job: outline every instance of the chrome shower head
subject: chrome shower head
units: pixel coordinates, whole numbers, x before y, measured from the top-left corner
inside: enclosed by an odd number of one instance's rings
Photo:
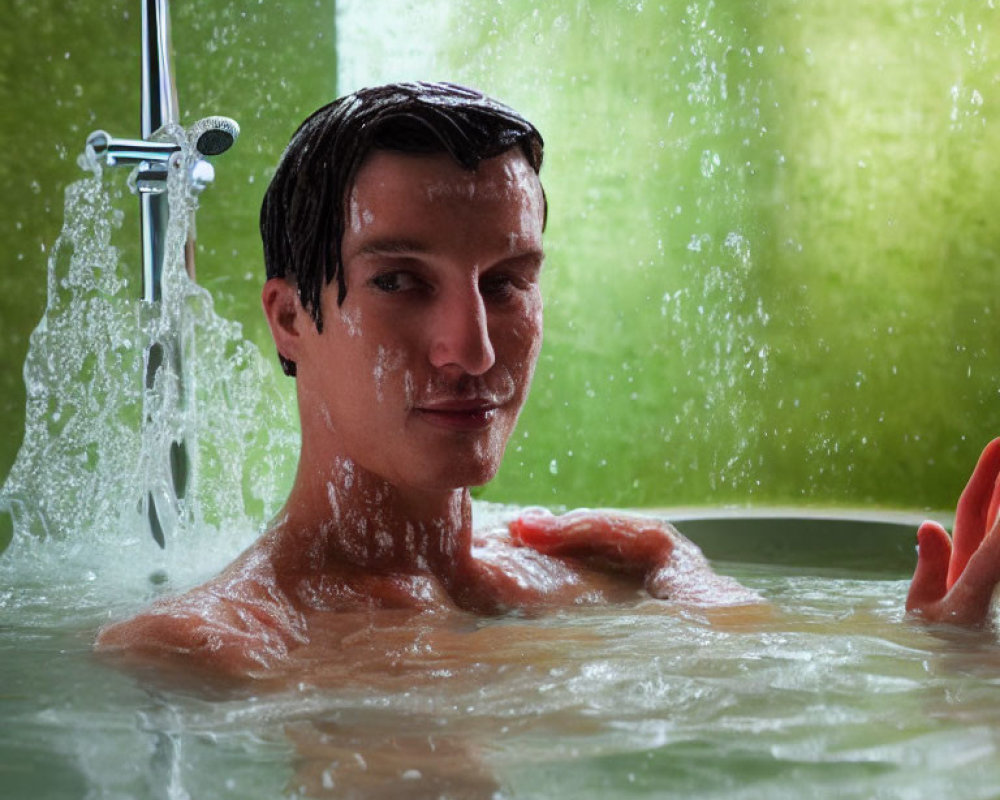
[[[222,116],[210,116],[197,121],[187,129],[188,140],[201,156],[213,156],[221,154],[230,148],[240,133],[239,125],[235,120]]]

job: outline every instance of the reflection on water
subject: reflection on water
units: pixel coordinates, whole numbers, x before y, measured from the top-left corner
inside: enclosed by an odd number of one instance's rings
[[[720,566],[770,598],[778,609],[771,618],[713,620],[652,606],[566,612],[539,620],[397,619],[381,613],[357,620],[356,649],[373,652],[327,686],[302,683],[226,690],[108,668],[90,654],[91,637],[102,620],[136,608],[106,588],[58,584],[6,589],[4,602],[18,621],[0,630],[0,763],[10,796],[139,798],[424,797],[594,798],[609,797],[928,797],[991,797],[1000,778],[996,673],[1000,650],[993,636],[961,632],[946,639],[901,619],[905,581],[834,578],[733,564]]]

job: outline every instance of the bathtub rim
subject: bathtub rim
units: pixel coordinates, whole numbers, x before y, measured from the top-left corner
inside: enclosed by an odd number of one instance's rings
[[[948,512],[861,508],[765,506],[729,507],[663,507],[640,509],[644,513],[666,519],[698,545],[711,561],[788,568],[807,573],[849,575],[870,578],[904,579],[911,576],[916,562],[916,530],[923,521],[932,519],[950,529],[954,516]]]

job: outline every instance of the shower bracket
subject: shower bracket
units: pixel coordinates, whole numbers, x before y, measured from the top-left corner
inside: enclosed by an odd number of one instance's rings
[[[102,130],[96,130],[88,136],[86,144],[89,153],[109,166],[135,166],[135,171],[130,186],[135,194],[160,194],[165,193],[170,170],[183,168],[183,154],[181,145],[172,142],[114,138]],[[214,181],[215,173],[214,168],[198,149],[197,139],[193,145],[197,154],[188,167],[188,183],[194,193],[199,193]],[[190,140],[197,131],[204,131],[207,125],[219,126],[224,123],[229,129],[238,132],[238,126],[235,121],[222,117],[210,117],[196,123],[186,132]],[[219,127],[212,127],[211,131],[218,132]]]
[[[87,154],[99,163],[135,167],[129,178],[130,189],[139,196],[142,255],[142,298],[151,312],[159,314],[167,230],[170,214],[167,190],[168,178],[178,170],[187,170],[187,187],[196,195],[214,180],[214,169],[205,158],[227,151],[239,134],[239,125],[228,117],[212,116],[199,120],[184,130],[179,123],[178,102],[171,61],[169,0],[142,0],[141,139],[116,138],[99,129],[87,137]],[[152,538],[163,549],[167,536],[178,517],[179,502],[187,491],[189,464],[187,445],[181,436],[160,459],[172,485],[169,492],[148,490],[141,506],[148,518]],[[151,343],[144,352],[146,396],[155,389],[158,373],[168,366],[174,375],[181,376],[181,345],[176,330],[169,341]],[[194,229],[192,209],[184,251],[186,272],[194,280]],[[178,385],[178,403],[183,405],[190,386]],[[153,423],[153,411],[144,412],[146,427]]]

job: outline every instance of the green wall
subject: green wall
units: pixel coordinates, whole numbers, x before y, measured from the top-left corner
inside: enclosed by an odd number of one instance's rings
[[[451,2],[455,31],[437,68],[486,87],[530,112],[547,136],[548,158],[543,174],[550,198],[547,341],[523,431],[488,497],[575,504],[796,503],[951,508],[983,444],[1000,433],[1000,220],[994,211],[1000,165],[1000,14],[994,3],[945,0],[740,0],[680,2],[526,3]]]
[[[1000,168],[1000,10],[969,0],[569,2],[375,0],[340,4],[341,87],[403,77],[450,78],[480,86],[526,111],[540,126],[549,145],[543,175],[549,198],[546,341],[533,394],[498,479],[481,494],[488,499],[572,505],[655,505],[789,503],[945,508],[952,505],[982,444],[1000,431],[1000,219],[991,209]],[[80,174],[74,162],[87,134],[97,127],[125,137],[138,133],[138,3],[8,0],[0,44],[1,231],[6,245],[0,259],[0,475],[10,467],[20,438],[24,399],[19,376],[28,336],[44,308],[45,257],[60,228],[63,186]],[[247,335],[266,348],[268,338],[257,308],[261,268],[255,216],[269,173],[298,120],[335,94],[334,3],[210,3],[173,3],[173,34],[183,121],[217,112],[237,118],[244,131],[234,150],[216,159],[217,182],[201,196],[198,279],[213,292],[220,314],[243,321]]]

